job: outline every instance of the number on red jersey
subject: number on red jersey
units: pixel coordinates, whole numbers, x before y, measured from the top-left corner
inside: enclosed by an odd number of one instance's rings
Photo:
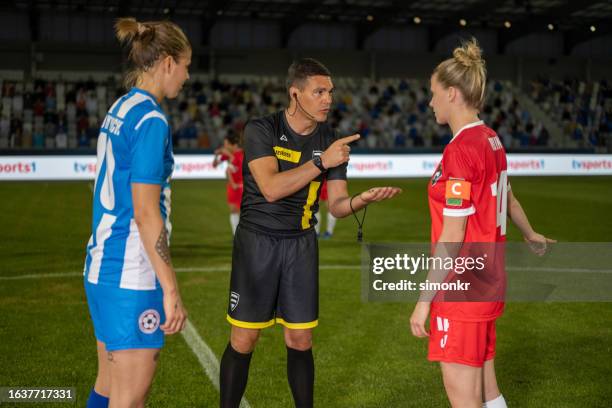
[[[496,211],[497,215],[496,220],[497,225],[500,229],[500,236],[506,236],[507,216],[507,170],[502,170],[499,174],[497,182],[492,184],[491,187],[493,195],[496,196]]]

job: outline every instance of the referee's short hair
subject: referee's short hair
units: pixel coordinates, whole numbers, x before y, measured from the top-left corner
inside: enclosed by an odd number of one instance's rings
[[[330,70],[320,62],[312,58],[302,58],[292,63],[289,68],[286,83],[287,91],[288,93],[291,86],[295,86],[302,90],[308,77],[321,75],[322,76],[331,76]]]

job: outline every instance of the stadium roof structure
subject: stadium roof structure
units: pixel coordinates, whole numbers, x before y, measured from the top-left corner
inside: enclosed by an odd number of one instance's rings
[[[206,27],[210,27],[216,20],[237,19],[275,20],[281,24],[284,42],[297,26],[306,22],[339,22],[356,25],[360,49],[368,35],[380,28],[391,26],[420,25],[430,30],[431,47],[440,39],[454,31],[482,28],[499,30],[499,45],[503,47],[514,39],[536,32],[558,31],[564,34],[566,50],[581,42],[612,32],[612,0],[436,0],[419,1],[409,0],[179,0],[20,0],[16,0],[2,7],[37,13],[52,10],[59,12],[74,13],[87,12],[109,14],[117,16],[136,15],[162,15],[201,18]]]

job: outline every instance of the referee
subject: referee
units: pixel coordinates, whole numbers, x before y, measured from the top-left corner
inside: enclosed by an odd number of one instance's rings
[[[260,330],[278,323],[284,325],[284,336],[287,349],[287,376],[296,407],[313,407],[314,363],[312,352],[312,330],[318,323],[318,245],[314,228],[321,184],[325,178],[328,182],[329,210],[337,218],[345,217],[373,202],[391,198],[402,191],[394,187],[373,188],[352,197],[348,194],[346,173],[351,143],[359,139],[359,134],[341,138],[325,123],[332,103],[333,86],[329,70],[317,60],[306,58],[293,63],[288,70],[287,86],[289,105],[287,109],[249,122],[244,130],[244,146],[245,160],[243,166],[244,190],[241,206],[241,218],[235,235],[227,319],[231,324],[231,337],[221,360],[220,374],[221,408],[238,407],[246,387],[251,356],[259,336]]]

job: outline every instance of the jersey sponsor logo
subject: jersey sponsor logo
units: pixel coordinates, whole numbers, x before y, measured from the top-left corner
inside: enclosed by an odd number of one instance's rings
[[[158,311],[154,309],[148,309],[141,313],[138,320],[139,327],[142,332],[146,334],[151,334],[156,331],[160,324],[160,315]]]
[[[274,151],[277,159],[287,161],[294,163],[299,163],[301,156],[301,152],[277,146],[274,146]]]
[[[431,185],[434,186],[442,175],[442,164],[440,163],[436,171],[433,176],[431,181]]]
[[[233,291],[231,291],[230,296],[230,305],[231,311],[234,311],[237,307],[239,303],[240,295],[237,293]]]
[[[451,179],[446,182],[446,187],[445,194],[446,204],[450,206],[462,206],[464,200],[469,200],[470,198],[471,183],[464,180]]]
[[[288,140],[287,136],[283,134],[282,136],[281,134],[280,140],[283,141],[288,142]]]

